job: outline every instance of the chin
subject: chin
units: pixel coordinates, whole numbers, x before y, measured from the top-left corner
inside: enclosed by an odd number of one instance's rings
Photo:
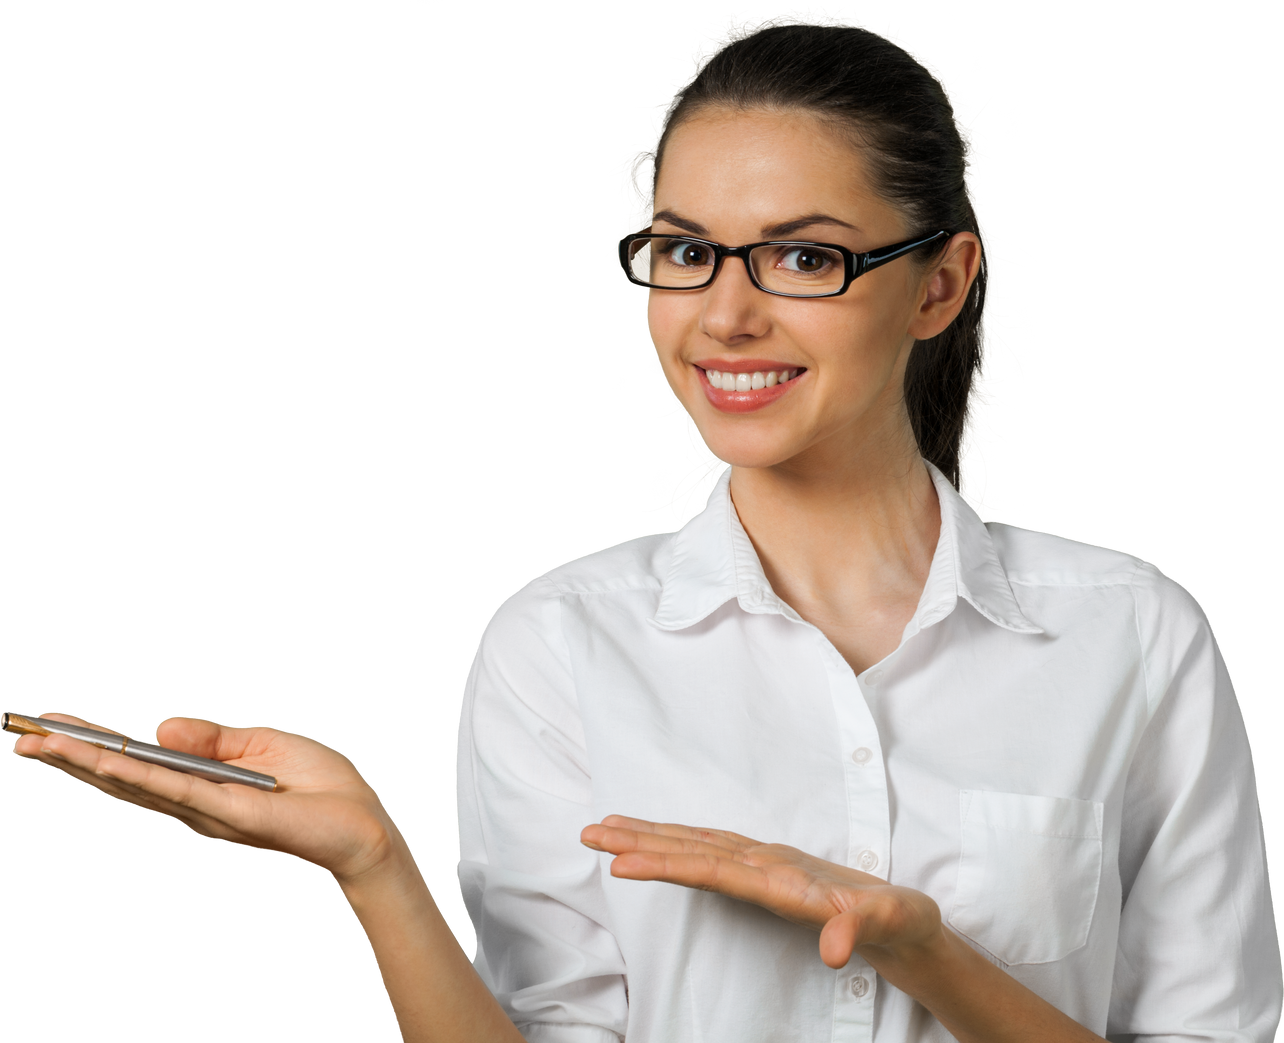
[[[729,436],[724,438],[710,437],[702,432],[706,445],[717,458],[730,465],[739,468],[765,468],[775,466],[792,458],[799,451],[797,446],[783,444],[778,440]]]

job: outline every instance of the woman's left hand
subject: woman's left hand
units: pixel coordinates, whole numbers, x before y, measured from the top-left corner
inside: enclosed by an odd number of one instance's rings
[[[611,816],[582,830],[581,839],[587,847],[617,855],[610,867],[613,877],[661,881],[712,891],[760,906],[788,920],[820,931],[820,956],[829,967],[842,968],[856,951],[886,980],[924,1005],[960,1043],[1104,1043],[1103,1039],[1078,1024],[971,948],[961,937],[943,926],[937,903],[927,895],[783,845],[763,844],[730,832]]]
[[[820,954],[827,966],[844,967],[856,949],[874,965],[924,953],[943,941],[944,931],[937,902],[921,892],[890,884],[880,878],[815,857],[785,845],[763,843],[729,832],[611,816],[584,829],[580,838],[587,847],[617,855],[610,868],[613,877],[661,881],[712,891],[761,906],[785,919],[820,931]]]

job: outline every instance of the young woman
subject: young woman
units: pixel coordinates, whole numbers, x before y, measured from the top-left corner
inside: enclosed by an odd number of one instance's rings
[[[1280,1013],[1280,972],[1248,746],[1229,681],[1203,614],[1183,590],[1135,558],[978,520],[957,494],[960,440],[979,351],[986,262],[964,179],[964,150],[941,86],[902,50],[860,29],[790,26],[767,29],[723,49],[676,100],[657,150],[653,223],[619,247],[627,277],[650,289],[649,325],[668,381],[712,450],[731,465],[704,512],[678,533],[644,539],[576,561],[534,582],[502,607],[483,640],[465,698],[460,747],[461,880],[480,942],[475,971],[446,928],[396,828],[354,768],[340,755],[296,735],[175,718],[160,727],[161,743],[277,775],[281,793],[215,785],[57,737],[19,739],[17,753],[42,759],[114,795],[175,816],[207,835],[291,852],[332,870],[369,934],[406,1039],[450,1041],[945,1040],[1271,1040]]]

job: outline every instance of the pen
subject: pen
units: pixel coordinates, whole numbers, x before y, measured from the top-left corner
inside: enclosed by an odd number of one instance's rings
[[[21,734],[63,734],[145,762],[162,766],[218,783],[237,783],[268,791],[274,791],[278,782],[274,777],[217,761],[137,741],[112,733],[42,718],[28,717],[14,713],[4,713],[0,721],[0,729]]]

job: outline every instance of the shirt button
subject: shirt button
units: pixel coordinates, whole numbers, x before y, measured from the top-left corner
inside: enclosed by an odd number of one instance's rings
[[[850,984],[850,988],[853,995],[857,998],[863,998],[869,990],[869,984],[866,978],[862,977],[854,977]]]
[[[851,755],[853,761],[859,765],[864,765],[870,761],[873,755],[871,750],[865,747],[858,747]]]
[[[875,686],[879,684],[883,677],[883,670],[875,669],[868,674],[865,679],[868,685]]]
[[[857,860],[858,867],[862,870],[869,871],[873,869],[878,865],[879,859],[877,854],[871,850],[866,849],[860,853]]]

